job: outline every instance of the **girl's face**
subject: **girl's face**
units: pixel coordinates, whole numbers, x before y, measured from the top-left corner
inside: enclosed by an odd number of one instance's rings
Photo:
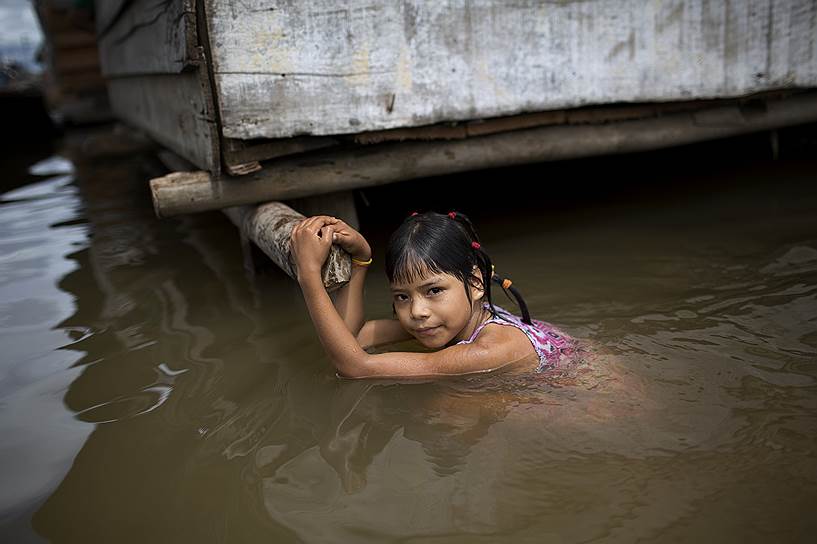
[[[395,312],[401,325],[425,347],[435,349],[444,347],[453,341],[466,340],[477,325],[482,314],[481,309],[482,290],[474,286],[468,286],[471,293],[470,303],[462,281],[448,274],[430,274],[402,285],[397,283],[391,285]]]

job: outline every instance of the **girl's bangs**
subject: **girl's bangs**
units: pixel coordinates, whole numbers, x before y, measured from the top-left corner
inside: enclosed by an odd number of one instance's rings
[[[407,285],[417,281],[423,280],[433,275],[445,273],[439,265],[439,264],[429,259],[423,259],[414,251],[409,250],[403,253],[397,260],[392,275],[389,279],[391,283]]]

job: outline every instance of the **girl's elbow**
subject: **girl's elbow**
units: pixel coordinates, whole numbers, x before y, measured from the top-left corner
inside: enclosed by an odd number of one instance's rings
[[[374,346],[370,344],[372,343],[367,341],[367,335],[363,335],[359,334],[356,337],[356,339],[363,350],[367,350],[372,347]]]
[[[355,335],[355,339],[363,350],[366,350],[374,346],[373,337],[371,329],[370,322],[365,322],[359,329]]]
[[[357,379],[371,376],[371,372],[369,372],[365,360],[365,353],[364,356],[356,356],[342,361],[336,359],[332,361],[335,367],[337,372],[341,377],[351,379]]]
[[[353,369],[343,369],[337,368],[337,373],[339,377],[346,379],[359,379],[367,377],[360,372]]]
[[[350,368],[343,368],[345,369],[336,368],[338,375],[343,378],[348,379],[362,379],[374,377],[371,372],[367,372],[366,369],[359,367],[352,367]]]

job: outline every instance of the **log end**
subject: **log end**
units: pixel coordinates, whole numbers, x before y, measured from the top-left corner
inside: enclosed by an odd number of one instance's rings
[[[164,176],[151,179],[149,183],[150,187],[154,210],[157,216],[161,218],[191,211],[188,203],[194,200],[198,188],[210,186],[211,178],[210,173],[206,171],[195,171],[193,172],[172,172]]]

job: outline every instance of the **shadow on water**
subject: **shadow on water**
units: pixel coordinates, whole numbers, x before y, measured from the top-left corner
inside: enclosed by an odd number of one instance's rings
[[[758,137],[656,153],[508,169],[365,190],[360,196],[362,229],[380,255],[388,233],[412,210],[457,208],[472,215],[494,260],[520,285],[534,313],[585,339],[589,361],[567,377],[492,375],[429,383],[339,381],[331,372],[309,322],[297,286],[277,272],[252,280],[243,270],[236,230],[218,213],[158,221],[152,215],[141,158],[76,163],[82,210],[51,229],[83,227],[88,237],[66,257],[75,264],[57,276],[59,291],[70,296],[74,306],[50,327],[65,338],[47,351],[62,354],[57,396],[79,427],[64,442],[67,464],[34,503],[18,504],[38,535],[55,542],[125,542],[386,541],[416,539],[441,542],[670,539],[715,538],[727,541],[797,541],[816,528],[807,513],[817,496],[814,443],[817,263],[812,160],[795,156],[776,162],[766,159],[766,142]],[[388,317],[390,304],[380,261],[371,275],[366,310],[373,317]],[[36,429],[39,415],[55,407],[28,399],[40,411],[18,415],[17,424]],[[33,539],[20,524],[5,534]],[[49,438],[41,436],[25,447],[45,448]]]

